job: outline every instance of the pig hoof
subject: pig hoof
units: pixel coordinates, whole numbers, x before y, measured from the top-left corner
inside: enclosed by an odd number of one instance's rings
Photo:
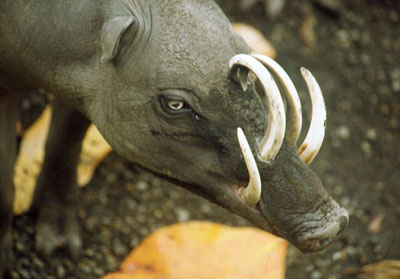
[[[77,217],[66,210],[57,214],[57,211],[49,212],[49,208],[45,208],[45,212],[39,215],[36,226],[35,249],[44,257],[50,257],[57,249],[66,249],[73,259],[77,259],[79,255],[82,245],[79,226]]]
[[[12,245],[12,238],[11,233],[7,233],[4,238],[2,244],[0,241],[0,279],[7,279],[11,278],[11,272],[13,264],[13,260]]]

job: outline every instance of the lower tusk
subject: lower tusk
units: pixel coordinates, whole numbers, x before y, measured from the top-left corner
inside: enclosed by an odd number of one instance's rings
[[[316,80],[312,74],[306,68],[301,68],[301,72],[306,83],[309,91],[312,103],[312,117],[309,130],[304,141],[300,147],[298,151],[300,157],[302,161],[306,164],[310,164],[315,157],[318,153],[322,144],[325,135],[326,119],[326,110],[323,97],[322,92]]]
[[[237,130],[237,135],[239,143],[246,165],[249,175],[250,179],[247,187],[240,192],[239,196],[247,205],[251,206],[255,206],[259,201],[261,197],[261,180],[257,165],[254,157],[245,135],[240,127]]]

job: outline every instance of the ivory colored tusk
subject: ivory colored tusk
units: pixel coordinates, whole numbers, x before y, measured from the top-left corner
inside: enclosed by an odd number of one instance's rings
[[[268,57],[263,55],[255,54],[253,56],[270,69],[279,79],[285,89],[286,96],[290,106],[290,110],[288,110],[288,118],[287,125],[288,129],[286,132],[285,138],[287,143],[295,147],[301,131],[302,123],[302,111],[300,99],[298,95],[297,91],[292,81],[284,69],[276,62],[272,59]]]
[[[272,76],[264,66],[252,56],[243,54],[235,55],[230,61],[229,66],[231,72],[235,66],[242,66],[248,68],[259,79],[268,98],[268,126],[265,134],[259,145],[259,155],[260,159],[266,162],[272,162],[279,151],[283,141],[286,127],[286,117],[283,102],[278,88]]]
[[[247,205],[251,206],[255,206],[259,201],[261,197],[261,180],[257,165],[254,157],[245,135],[240,127],[237,130],[237,135],[239,143],[246,165],[249,175],[250,179],[247,187],[240,192],[239,196]]]
[[[306,83],[309,91],[312,103],[312,117],[309,130],[304,141],[298,150],[299,155],[302,161],[306,164],[310,164],[315,157],[319,151],[324,139],[326,123],[326,110],[324,101],[321,89],[313,75],[305,68],[301,68],[301,72]]]

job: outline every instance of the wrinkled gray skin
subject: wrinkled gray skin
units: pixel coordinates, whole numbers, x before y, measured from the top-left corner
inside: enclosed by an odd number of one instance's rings
[[[347,213],[332,200],[324,189],[319,179],[297,156],[295,147],[284,144],[273,165],[258,162],[263,185],[261,202],[255,208],[246,206],[237,195],[239,189],[247,184],[248,176],[236,137],[236,128],[242,126],[255,153],[257,141],[263,136],[267,123],[266,110],[251,87],[246,93],[229,77],[228,62],[234,54],[250,52],[248,46],[233,32],[229,21],[213,1],[205,0],[42,0],[36,1],[0,0],[0,159],[0,270],[8,271],[11,264],[11,241],[12,165],[15,159],[13,143],[15,112],[15,97],[19,92],[40,88],[52,93],[59,99],[77,109],[79,113],[60,103],[56,103],[53,122],[46,148],[47,152],[43,170],[39,179],[34,207],[38,210],[36,248],[45,254],[50,254],[57,246],[64,245],[75,255],[81,244],[74,210],[76,199],[73,188],[76,182],[75,166],[80,149],[80,143],[89,123],[93,122],[118,154],[142,167],[170,180],[244,217],[261,228],[286,238],[304,252],[316,251],[325,247],[347,225]],[[171,113],[161,103],[171,99],[185,101],[186,107],[177,113]]]

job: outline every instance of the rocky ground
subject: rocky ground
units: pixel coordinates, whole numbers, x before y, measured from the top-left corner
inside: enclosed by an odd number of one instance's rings
[[[289,72],[307,105],[306,92],[298,70],[302,66],[309,68],[319,81],[324,92],[328,111],[328,125],[326,139],[319,155],[312,165],[329,191],[350,213],[350,225],[332,246],[317,254],[304,255],[291,246],[287,258],[287,279],[354,278],[350,273],[363,265],[385,259],[400,259],[400,122],[400,4],[397,0],[376,1],[368,0],[338,1],[316,0],[312,2],[296,0],[288,1],[281,15],[272,21],[267,19],[261,1],[248,11],[243,12],[238,9],[237,1],[220,0],[221,5],[232,21],[246,22],[261,30],[277,49],[279,63]],[[16,269],[12,278],[98,278],[105,273],[117,270],[121,260],[149,233],[160,227],[177,222],[191,220],[210,220],[226,224],[245,225],[245,221],[177,187],[135,168],[113,153],[101,164],[92,182],[83,190],[80,211],[84,244],[83,254],[76,263],[61,251],[52,259],[44,261],[33,250],[33,223],[25,216],[15,218],[15,231]],[[42,103],[41,98],[22,101],[22,110],[28,110]]]

